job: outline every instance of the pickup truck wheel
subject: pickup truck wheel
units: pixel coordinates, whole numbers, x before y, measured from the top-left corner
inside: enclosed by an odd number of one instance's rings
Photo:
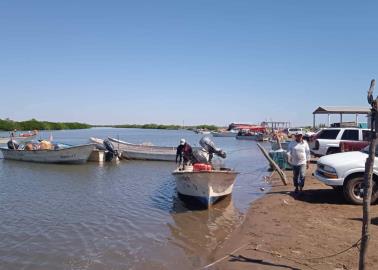
[[[363,204],[363,190],[364,186],[363,184],[364,178],[363,176],[359,176],[348,180],[344,187],[344,196],[350,203],[359,205]],[[377,183],[373,180],[373,188],[371,200],[371,204],[378,200],[378,187]]]

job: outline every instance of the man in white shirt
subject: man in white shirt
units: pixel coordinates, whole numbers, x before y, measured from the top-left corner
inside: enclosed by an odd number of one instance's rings
[[[298,187],[301,192],[304,186],[305,180],[306,169],[308,169],[310,160],[310,150],[307,142],[303,139],[303,135],[300,131],[295,134],[295,140],[290,143],[288,147],[288,159],[293,168],[293,183],[295,187],[295,193],[298,193]]]

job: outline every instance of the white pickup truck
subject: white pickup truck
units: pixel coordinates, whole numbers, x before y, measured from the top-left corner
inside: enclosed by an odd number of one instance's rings
[[[315,142],[310,145],[312,154],[316,156],[320,156],[332,154],[340,152],[340,142],[345,141],[367,141],[369,137],[370,131],[369,129],[349,128],[327,128],[320,131],[316,136]]]
[[[361,151],[347,152],[334,154],[321,157],[317,163],[317,169],[314,174],[317,179],[325,184],[333,187],[337,190],[343,191],[345,198],[350,202],[354,204],[362,204],[363,200],[363,183],[365,168],[365,163],[368,156],[368,146]],[[372,200],[371,198],[372,203],[376,202],[378,198],[378,148],[376,151],[376,157],[374,163],[373,187]]]

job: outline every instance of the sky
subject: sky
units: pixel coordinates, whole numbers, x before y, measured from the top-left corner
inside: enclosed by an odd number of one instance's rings
[[[321,106],[367,106],[366,95],[371,79],[376,78],[378,67],[378,3],[373,1],[311,1],[289,0],[265,1],[241,0],[234,1],[212,0],[171,1],[159,0],[119,1],[71,0],[63,1],[1,0],[0,5],[0,95],[1,99],[0,118],[8,118],[19,121],[33,118],[48,121],[83,122],[91,124],[141,124],[150,123],[187,125],[210,124],[225,126],[233,122],[258,123],[262,121],[290,121],[293,126],[312,125],[312,111]]]

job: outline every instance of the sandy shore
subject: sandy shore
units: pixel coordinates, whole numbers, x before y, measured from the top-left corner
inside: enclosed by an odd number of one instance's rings
[[[291,181],[292,171],[285,171],[291,184],[285,187],[275,173],[271,179],[272,189],[268,194],[254,203],[249,210],[243,223],[215,253],[212,259],[215,263],[205,269],[213,269],[237,270],[246,269],[357,269],[359,252],[357,247],[351,247],[361,238],[362,212],[362,206],[349,205],[344,199],[343,195],[315,180],[312,173],[316,167],[312,164],[307,173],[305,189],[301,195],[294,197],[292,192],[293,188]],[[378,204],[371,207],[372,215],[371,238],[368,257],[368,269],[378,269]],[[338,255],[332,256],[349,248],[350,249]]]

